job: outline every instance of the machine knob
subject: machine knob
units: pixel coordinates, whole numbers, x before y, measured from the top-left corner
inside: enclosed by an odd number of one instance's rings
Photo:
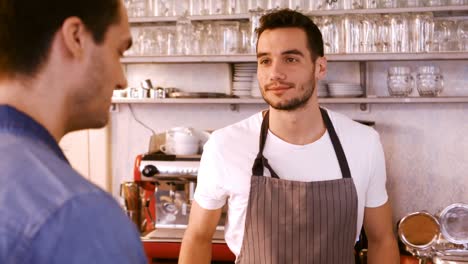
[[[146,177],[151,177],[158,173],[158,168],[157,170],[156,166],[152,165],[147,165],[143,168],[142,173],[142,175]]]

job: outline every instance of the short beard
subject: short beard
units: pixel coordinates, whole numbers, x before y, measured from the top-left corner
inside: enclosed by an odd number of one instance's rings
[[[273,108],[277,110],[290,111],[296,110],[304,107],[312,96],[314,92],[315,88],[315,82],[312,82],[312,88],[308,90],[306,90],[304,94],[302,96],[298,98],[294,98],[288,101],[281,103],[282,102],[275,104],[264,95],[264,100]],[[304,87],[302,85],[301,90],[304,90]]]

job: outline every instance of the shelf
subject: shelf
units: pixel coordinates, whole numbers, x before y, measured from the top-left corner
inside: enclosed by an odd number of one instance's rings
[[[393,104],[416,103],[468,103],[468,97],[371,97],[367,98],[319,98],[319,102],[324,104],[328,103],[333,104]]]
[[[319,98],[319,102],[323,104],[393,104],[416,103],[468,103],[468,96],[461,97],[391,97],[347,98]],[[113,99],[112,102],[118,104],[266,104],[262,98],[252,98],[220,99],[215,98],[189,99],[132,99],[123,98],[119,99]]]
[[[309,16],[323,16],[332,15],[355,14],[378,14],[401,13],[412,13],[433,12],[435,16],[445,16],[460,15],[460,13],[468,14],[468,5],[464,5],[460,6],[444,6],[422,7],[394,8],[363,9],[337,10],[312,11],[305,13]]]
[[[208,104],[258,104],[265,103],[262,98],[205,98],[187,99],[183,98],[179,99],[174,98],[154,99],[141,99],[119,98],[117,99],[113,98],[112,101],[114,103],[127,103],[134,104],[132,103],[145,104],[201,104],[199,103]]]
[[[188,19],[192,21],[198,21],[221,20],[249,20],[250,16],[249,14],[234,14],[230,15],[204,15],[188,16]],[[167,22],[176,22],[178,18],[177,16],[156,16],[152,17],[137,17],[129,18],[129,23],[132,24],[150,23]]]
[[[208,63],[214,63],[245,62],[256,62],[256,57],[253,55],[176,55],[174,56],[134,56],[124,57],[120,62],[128,64],[147,63]]]
[[[439,52],[437,53],[372,53],[350,54],[334,54],[326,55],[328,61],[407,61],[430,60],[464,60],[468,59],[468,52]]]
[[[435,16],[451,16],[468,15],[468,5],[462,5],[460,6],[444,6],[422,7],[394,8],[363,9],[330,10],[319,10],[303,12],[309,16],[322,16],[333,15],[356,14],[376,14],[399,13],[422,12],[433,12]],[[188,16],[189,20],[196,21],[221,20],[249,20],[251,14],[234,14],[230,15],[206,15]],[[132,24],[156,23],[163,22],[176,22],[178,17],[174,16],[159,16],[155,17],[133,17],[128,20]]]
[[[371,53],[349,54],[332,54],[326,55],[328,61],[406,61],[429,60],[468,60],[468,52],[441,52],[439,53]],[[179,55],[177,56],[133,56],[125,57],[120,61],[125,64],[160,63],[225,63],[248,62],[256,62],[256,55],[189,55],[185,56]]]

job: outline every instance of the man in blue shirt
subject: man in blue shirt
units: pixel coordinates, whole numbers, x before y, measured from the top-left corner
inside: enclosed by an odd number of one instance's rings
[[[137,230],[112,197],[84,179],[71,167],[57,143],[68,132],[81,129],[102,127],[106,124],[113,90],[127,86],[120,62],[121,55],[131,46],[131,37],[126,12],[120,0],[43,0],[39,1],[21,0],[0,0],[0,263],[147,263]]]

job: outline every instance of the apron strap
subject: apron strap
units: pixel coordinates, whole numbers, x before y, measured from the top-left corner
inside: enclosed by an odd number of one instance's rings
[[[337,135],[334,127],[326,110],[322,108],[320,108],[321,114],[327,129],[334,149],[337,156],[337,157],[343,178],[351,178],[351,174],[347,160],[343,149],[340,141]]]
[[[264,174],[264,167],[265,167],[269,170],[272,177],[274,178],[278,178],[279,180],[279,177],[273,169],[269,164],[267,159],[263,156],[263,152],[265,145],[269,127],[269,111],[266,111],[266,112],[263,118],[261,129],[259,145],[259,151],[253,165],[252,170],[252,175],[257,176],[263,176]]]
[[[265,167],[269,170],[272,178],[280,178],[269,164],[267,159],[263,156],[263,152],[265,145],[269,127],[269,112],[268,110],[263,118],[260,135],[259,146],[259,151],[253,165],[252,170],[252,175],[257,176],[263,176],[264,168]],[[333,125],[326,110],[320,107],[321,114],[328,132],[339,163],[340,168],[343,178],[351,178],[351,174],[347,160],[343,149],[339,139],[337,135]]]

